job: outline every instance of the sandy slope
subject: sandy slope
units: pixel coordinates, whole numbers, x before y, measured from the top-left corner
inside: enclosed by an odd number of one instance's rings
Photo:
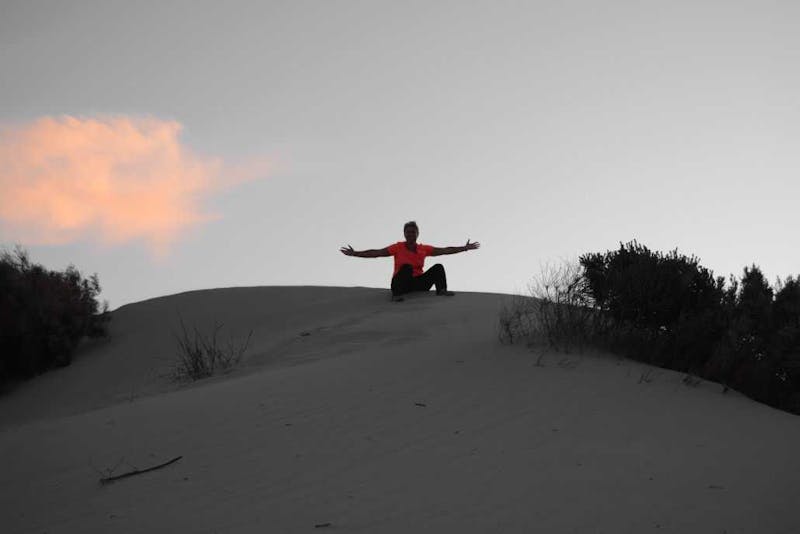
[[[71,367],[44,377],[0,400],[0,457],[4,462],[0,501],[3,532],[582,532],[800,533],[800,428],[798,418],[732,394],[722,395],[717,385],[684,386],[676,373],[655,369],[651,383],[639,381],[646,366],[606,356],[546,354],[541,368],[524,348],[500,346],[494,329],[502,295],[460,294],[453,298],[421,297],[398,305],[387,302],[385,291],[359,288],[239,288],[188,293],[126,306],[116,312],[110,341],[88,349]],[[236,373],[183,388],[167,380],[177,311],[187,323],[204,325],[223,320],[237,337],[255,331],[248,358]],[[97,484],[101,474],[124,458],[114,473],[156,464],[181,454],[183,459],[169,467],[104,486]]]

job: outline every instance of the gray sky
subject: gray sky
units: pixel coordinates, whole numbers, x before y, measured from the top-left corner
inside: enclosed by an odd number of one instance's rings
[[[718,275],[737,274],[751,262],[760,265],[769,279],[800,273],[795,211],[800,197],[800,4],[786,1],[560,2],[4,2],[0,8],[0,122],[4,130],[0,186],[8,201],[0,206],[0,241],[7,246],[20,241],[37,261],[57,270],[72,262],[86,273],[97,272],[111,306],[184,290],[237,285],[388,285],[392,259],[347,258],[338,247],[379,248],[402,239],[403,222],[418,220],[421,242],[448,247],[480,240],[481,250],[434,259],[445,264],[453,291],[521,292],[543,263],[615,247],[634,238],[653,249],[693,254]],[[151,162],[172,149],[131,149],[128,125],[144,120],[181,125],[179,135],[138,134],[136,146],[162,146],[141,139],[166,139],[194,158],[175,172]],[[58,173],[55,204],[32,200],[33,181],[46,179]],[[40,149],[62,133],[69,115],[72,135],[89,140],[80,148]],[[69,194],[74,206],[96,203],[92,216],[49,217]],[[165,221],[163,210],[180,220],[126,232],[132,218]],[[216,170],[188,185],[183,173],[217,162]],[[103,196],[84,196],[85,180],[102,184]],[[161,203],[142,191],[159,191],[163,179],[169,199]],[[144,210],[115,219],[129,201]],[[98,168],[124,173],[107,184]],[[84,163],[101,151],[109,167]],[[135,183],[142,169],[149,169],[145,189]],[[77,153],[68,173],[56,164]],[[45,128],[46,117],[62,125]]]

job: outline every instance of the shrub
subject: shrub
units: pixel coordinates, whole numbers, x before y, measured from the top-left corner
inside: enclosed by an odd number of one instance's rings
[[[524,339],[529,346],[544,344],[556,350],[568,351],[575,349],[582,349],[593,337],[599,325],[597,321],[599,317],[594,311],[581,266],[576,262],[563,261],[560,265],[545,265],[529,286],[530,297],[519,297],[507,304],[500,314],[500,335],[501,341],[512,343],[516,340]]]
[[[79,342],[85,337],[97,337],[105,335],[110,316],[107,312],[107,303],[100,307],[97,298],[101,290],[97,274],[85,279],[74,266],[70,266],[63,272],[50,271],[40,265],[31,263],[27,252],[19,246],[12,252],[3,250],[0,256],[0,361],[0,382],[30,377],[54,366],[63,366],[71,363],[73,353]]]
[[[515,295],[512,299],[505,304],[499,313],[498,336],[501,342],[512,344],[523,339],[528,340],[533,329],[536,313],[537,304],[532,298],[519,295]]]
[[[586,290],[600,312],[609,319],[610,325],[604,336],[605,341],[613,348],[627,347],[630,356],[659,365],[672,367],[682,371],[691,371],[701,368],[724,330],[723,314],[724,292],[724,278],[714,278],[713,273],[700,265],[697,258],[683,255],[674,250],[666,254],[654,252],[634,241],[620,245],[619,250],[583,255],[580,259],[586,281]]]
[[[778,329],[787,328],[800,328],[800,279],[795,279],[790,277],[784,282],[779,281],[778,286],[778,290],[775,296],[773,317],[775,324]]]
[[[784,282],[779,284],[773,306],[773,318],[775,333],[773,340],[773,350],[782,355],[782,366],[795,385],[795,389],[800,391],[800,279],[789,278]]]
[[[778,281],[770,316],[772,330],[770,334],[767,352],[769,356],[768,362],[771,366],[770,386],[771,384],[770,397],[767,402],[774,403],[800,414],[800,280],[789,277],[785,282]]]
[[[243,344],[236,345],[231,338],[224,347],[218,344],[218,334],[224,325],[215,323],[211,336],[204,335],[195,325],[192,329],[192,335],[188,332],[182,318],[180,318],[181,334],[175,336],[178,344],[177,360],[174,373],[175,378],[179,380],[184,379],[197,380],[209,377],[220,371],[224,372],[229,370],[241,359],[249,344],[252,334],[252,330]]]
[[[538,339],[547,343],[550,347],[567,352],[575,348],[580,350],[593,339],[597,326],[595,322],[594,303],[588,290],[588,286],[581,265],[576,262],[564,261],[559,266],[547,265],[543,267],[539,276],[528,286],[531,294],[538,304],[534,334]]]
[[[719,382],[769,405],[800,414],[800,280],[790,277],[772,288],[756,265],[744,269],[741,281],[732,276],[728,288],[723,279],[700,265],[697,258],[680,254],[676,250],[663,254],[632,241],[613,251],[580,256],[580,265],[545,269],[531,287],[532,299],[519,299],[501,313],[501,339],[508,341],[525,337],[530,344],[543,341],[555,349],[566,349],[592,343],[633,358]]]

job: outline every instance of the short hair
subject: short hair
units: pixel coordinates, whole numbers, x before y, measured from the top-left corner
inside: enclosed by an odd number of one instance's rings
[[[416,221],[410,221],[405,223],[403,229],[405,233],[406,228],[411,227],[415,228],[418,232],[419,230]]]

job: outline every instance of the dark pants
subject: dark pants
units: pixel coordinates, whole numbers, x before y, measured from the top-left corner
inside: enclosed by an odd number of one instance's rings
[[[405,263],[392,279],[391,284],[392,294],[396,296],[415,291],[428,291],[431,287],[435,285],[437,293],[447,290],[447,285],[445,271],[444,267],[440,264],[436,264],[419,276],[413,276],[413,270],[411,265]]]

